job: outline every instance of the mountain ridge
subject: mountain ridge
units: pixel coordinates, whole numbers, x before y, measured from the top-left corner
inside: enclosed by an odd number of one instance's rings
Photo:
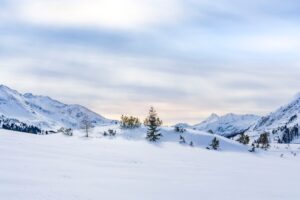
[[[242,133],[248,130],[256,121],[260,119],[260,116],[255,115],[251,114],[243,114],[243,115],[231,113],[226,114],[222,116],[218,116],[217,114],[213,113],[205,120],[200,123],[193,126],[191,126],[195,129],[205,131],[209,131],[214,133],[220,135],[227,137],[231,137]]]
[[[52,129],[61,127],[72,128],[79,128],[81,121],[85,118],[89,118],[92,124],[97,125],[109,124],[114,122],[114,120],[109,120],[85,107],[80,105],[74,104],[66,104],[47,96],[37,95],[30,93],[21,94],[17,91],[10,88],[4,85],[0,85],[0,114],[8,118],[12,118],[28,124],[34,125],[40,128]]]

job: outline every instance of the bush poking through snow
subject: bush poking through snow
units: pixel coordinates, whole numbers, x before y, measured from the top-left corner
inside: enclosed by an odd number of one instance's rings
[[[64,129],[66,130],[62,133],[65,135],[69,136],[73,136],[73,131],[70,127],[69,129]]]
[[[109,136],[116,136],[116,130],[110,129],[108,131]]]
[[[214,150],[217,150],[219,147],[219,140],[215,137],[214,137],[211,144],[210,143],[210,147]]]
[[[103,132],[103,136],[107,137],[105,136],[111,136],[112,137],[116,136],[117,132],[115,131],[117,130],[109,129],[108,130]]]
[[[191,141],[189,145],[192,147],[194,146],[193,141]]]
[[[66,128],[62,127],[56,131],[58,132],[56,133],[62,133],[62,132],[66,130],[64,129]]]
[[[251,150],[250,148],[249,152],[253,152],[254,153],[256,148],[255,147],[255,143],[252,143],[251,146]]]
[[[72,128],[66,129],[62,127],[63,128],[60,128],[57,132],[57,133],[61,133],[67,136],[73,136],[73,130],[71,129]]]
[[[145,119],[144,124],[144,125],[148,127],[147,135],[146,139],[149,141],[154,142],[159,140],[162,135],[159,133],[160,129],[158,128],[162,125],[162,121],[157,117],[157,114],[154,108],[152,106],[149,111],[149,114],[147,118]]]
[[[213,134],[215,133],[211,130],[208,130],[208,133]]]
[[[122,129],[130,129],[139,128],[141,126],[141,122],[140,121],[137,117],[129,116],[130,117],[122,115],[121,118],[121,123],[120,125]]]

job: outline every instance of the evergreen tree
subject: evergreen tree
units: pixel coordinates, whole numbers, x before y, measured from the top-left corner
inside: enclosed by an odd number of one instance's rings
[[[179,143],[181,144],[185,144],[186,143],[185,139],[181,134],[180,137]]]
[[[178,133],[182,133],[186,132],[186,129],[182,128],[184,127],[179,126],[175,126],[174,129],[174,131]]]
[[[213,139],[211,144],[210,145],[212,149],[217,150],[219,147],[219,141],[215,136],[214,139]]]
[[[189,145],[192,147],[194,146],[193,142],[191,141]]]
[[[249,144],[250,140],[249,136],[244,134],[243,132],[240,136],[241,137],[237,139],[237,141],[245,145]]]
[[[161,135],[162,136],[160,132],[159,134],[160,129],[158,128],[162,125],[162,121],[157,117],[157,114],[154,108],[152,106],[149,111],[149,116],[145,119],[144,124],[144,125],[148,127],[147,135],[146,139],[152,142],[154,142],[160,139]]]
[[[280,142],[285,143],[291,143],[294,139],[299,137],[299,131],[298,124],[297,124],[294,126],[289,128],[285,126],[283,127],[282,128],[282,140],[281,138]]]
[[[269,140],[269,133],[265,132],[267,133],[262,133],[258,139],[257,142],[259,144],[261,144],[261,148],[265,149],[266,150],[270,147]]]

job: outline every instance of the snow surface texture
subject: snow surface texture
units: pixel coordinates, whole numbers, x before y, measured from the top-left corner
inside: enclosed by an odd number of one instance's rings
[[[260,119],[260,117],[255,115],[241,115],[231,114],[233,113],[222,116],[219,116],[215,114],[213,114],[207,119],[199,124],[192,126],[192,128],[205,131],[209,131],[209,130],[213,131],[213,133],[228,137],[237,135],[246,131]]]
[[[285,149],[286,145],[267,152],[261,152],[254,154],[245,151],[234,143],[227,143],[237,151],[215,151],[191,147],[168,142],[164,143],[153,144],[137,139],[145,136],[141,133],[142,129],[136,130],[129,138],[129,132],[118,133],[116,138],[104,137],[99,133],[104,127],[95,130],[91,138],[85,138],[77,133],[72,138],[61,134],[45,135],[36,135],[0,130],[0,158],[1,162],[0,169],[0,199],[11,200],[97,200],[101,199],[118,200],[165,200],[169,199],[176,200],[187,199],[258,200],[299,200],[300,193],[298,182],[300,176],[298,172],[300,157],[292,155],[289,151],[293,151],[299,154],[299,145],[292,145]],[[200,132],[194,133],[202,139],[208,136]],[[163,130],[164,134],[168,131],[171,135],[171,130]]]
[[[0,115],[3,115],[8,118],[13,118],[26,123],[37,126],[44,129],[57,129],[61,127],[72,128],[78,128],[83,118],[88,117],[91,122],[95,125],[107,124],[108,123],[113,123],[113,121],[107,119],[93,112],[82,106],[78,105],[68,105],[52,99],[48,97],[44,96],[36,96],[32,94],[28,93],[23,95],[14,90],[0,84]]]

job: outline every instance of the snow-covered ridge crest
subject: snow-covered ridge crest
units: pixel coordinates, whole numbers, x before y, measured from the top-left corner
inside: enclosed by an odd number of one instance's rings
[[[210,116],[205,120],[199,124],[194,125],[193,128],[196,129],[206,131],[211,131],[216,134],[228,137],[234,136],[238,134],[242,133],[246,131],[252,126],[256,123],[256,121],[260,119],[260,117],[255,115],[245,114],[247,115],[241,115],[230,113],[223,116],[218,116],[217,114],[213,114]]]
[[[296,97],[288,104],[279,108],[279,109],[274,112],[273,112],[268,115],[261,118],[254,127],[253,130],[258,130],[256,131],[263,130],[267,130],[277,128],[281,126],[291,126],[300,123],[300,96],[296,95]]]
[[[98,114],[82,106],[78,105],[70,105],[62,103],[47,96],[43,96],[35,95],[28,93],[22,94],[4,85],[0,85],[0,114],[8,118],[13,118],[25,123],[37,126],[44,129],[55,129],[61,127],[74,128],[78,128],[82,119],[88,117],[94,125],[100,125],[113,123],[115,121],[109,120]]]
[[[265,132],[269,133],[271,141],[276,142],[290,143],[296,141],[294,140],[299,139],[300,121],[300,96],[296,95],[291,102],[281,107],[275,111],[263,117],[249,130],[248,134],[255,136]]]

